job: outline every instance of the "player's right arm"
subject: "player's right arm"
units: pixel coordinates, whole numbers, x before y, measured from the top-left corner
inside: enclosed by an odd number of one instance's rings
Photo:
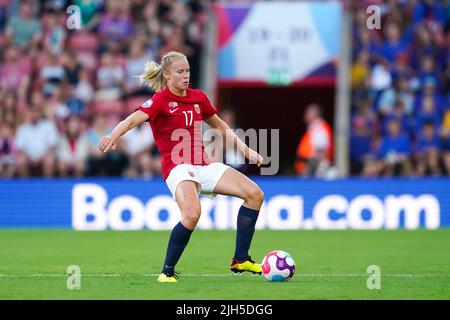
[[[125,119],[118,123],[110,135],[103,136],[98,145],[100,151],[105,152],[109,151],[111,149],[115,149],[116,147],[117,140],[128,131],[144,122],[149,120],[149,115],[141,110],[137,110],[131,114]]]

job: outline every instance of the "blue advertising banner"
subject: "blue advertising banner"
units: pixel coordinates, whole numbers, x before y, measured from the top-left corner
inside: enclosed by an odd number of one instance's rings
[[[256,177],[252,179],[262,188],[265,194],[265,199],[256,228],[263,229],[417,229],[421,228],[432,229],[450,226],[450,179],[385,179],[374,180],[350,179],[329,181],[302,179],[291,177]],[[0,228],[72,228],[76,230],[139,230],[143,229],[160,230],[170,229],[180,220],[180,212],[163,181],[159,179],[149,180],[101,179],[64,179],[58,180],[33,179],[29,180],[0,180]],[[243,200],[227,196],[218,196],[212,199],[201,196],[202,215],[198,225],[198,229],[235,229],[236,215]]]

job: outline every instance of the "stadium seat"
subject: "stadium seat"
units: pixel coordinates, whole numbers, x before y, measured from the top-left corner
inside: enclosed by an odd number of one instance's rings
[[[149,97],[147,96],[135,96],[137,97],[132,97],[127,99],[126,102],[126,106],[124,111],[127,113],[131,113],[132,112],[139,106],[147,100],[148,100]]]
[[[96,101],[94,105],[94,109],[95,113],[100,113],[117,114],[121,114],[123,111],[123,104],[122,100],[112,100],[110,101]]]
[[[97,55],[93,52],[86,51],[82,51],[76,53],[78,60],[83,67],[87,70],[90,71],[95,71],[98,66],[98,60]]]
[[[34,61],[34,66],[33,64],[34,71],[39,72],[44,66],[46,64],[47,56],[46,52],[40,52],[36,57],[36,58]]]
[[[125,69],[127,61],[127,57],[124,55],[117,55],[115,59],[115,63],[124,69]]]
[[[91,33],[87,32],[80,31],[73,34],[69,39],[69,47],[75,51],[77,52],[84,51],[96,52],[99,44],[99,40],[97,36]]]

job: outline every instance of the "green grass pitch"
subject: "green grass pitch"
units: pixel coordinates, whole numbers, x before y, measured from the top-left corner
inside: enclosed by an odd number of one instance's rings
[[[297,268],[295,276],[290,282],[276,283],[266,282],[262,276],[247,274],[232,274],[228,268],[234,249],[235,231],[210,231],[196,230],[177,267],[181,274],[177,284],[157,283],[156,279],[163,262],[169,231],[145,231],[123,232],[112,231],[90,232],[78,232],[70,230],[0,230],[0,299],[191,299],[243,299],[405,299],[450,299],[450,228],[431,231],[384,230],[376,231],[288,231],[256,230],[251,252],[252,257],[260,262],[266,252],[276,249],[286,250],[295,258]],[[68,265],[78,265],[81,270],[81,289],[69,290],[66,286]],[[381,270],[381,289],[368,290],[367,285],[367,269],[368,265],[378,265]]]

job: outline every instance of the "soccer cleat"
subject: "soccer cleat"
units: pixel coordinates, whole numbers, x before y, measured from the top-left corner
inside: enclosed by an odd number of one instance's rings
[[[160,282],[167,282],[176,283],[178,278],[178,276],[175,272],[171,273],[167,272],[162,272],[158,277],[157,281]]]
[[[262,269],[261,264],[256,263],[252,260],[250,256],[244,260],[240,261],[234,258],[232,260],[231,267],[230,265],[230,270],[235,273],[241,273],[246,271],[251,272],[254,274],[260,274],[262,273]]]

